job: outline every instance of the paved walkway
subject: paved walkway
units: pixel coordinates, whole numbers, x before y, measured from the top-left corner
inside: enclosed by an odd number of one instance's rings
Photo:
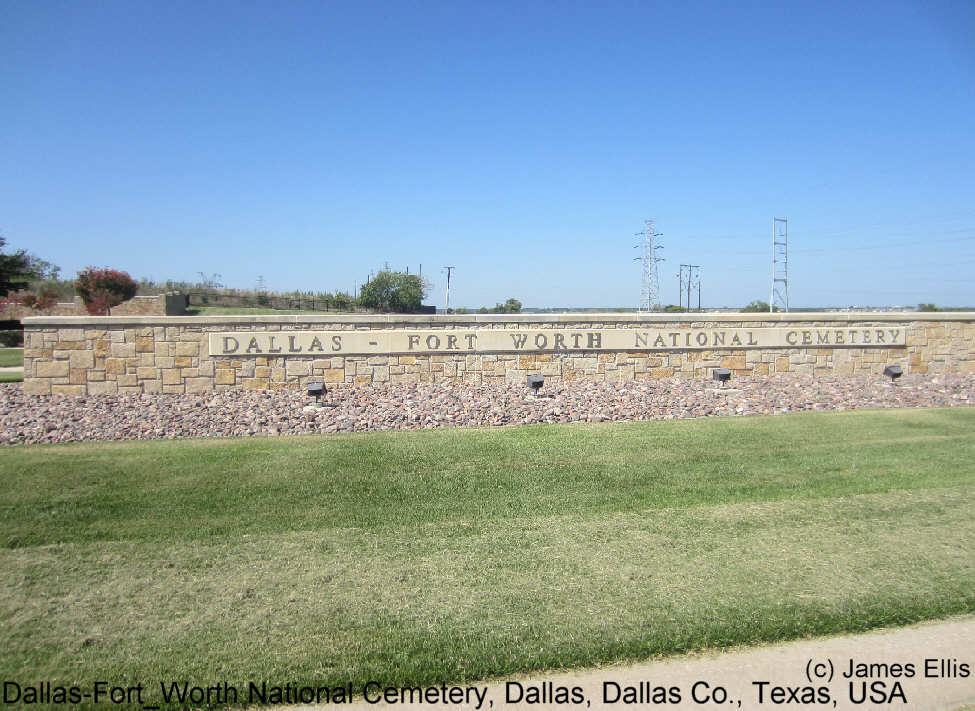
[[[938,622],[855,635],[801,641],[721,652],[678,656],[656,662],[555,674],[542,674],[471,685],[483,697],[480,709],[564,709],[653,707],[671,709],[772,709],[777,708],[870,709],[930,711],[975,707],[975,615]],[[469,703],[367,703],[360,698],[346,709],[478,709],[474,691]],[[547,701],[562,687],[570,692],[578,686],[583,702],[559,704]],[[852,664],[874,665],[872,677],[845,678]],[[654,693],[668,695],[668,702],[653,702]],[[534,693],[542,703],[530,703]],[[469,685],[457,685],[462,691]],[[302,708],[336,708],[324,706]]]

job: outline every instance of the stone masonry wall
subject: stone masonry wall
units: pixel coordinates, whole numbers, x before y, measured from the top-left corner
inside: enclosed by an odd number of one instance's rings
[[[180,393],[246,389],[302,389],[313,379],[331,384],[416,383],[449,380],[477,383],[504,380],[523,383],[526,375],[536,373],[557,380],[591,379],[617,381],[662,377],[707,378],[715,367],[729,368],[737,375],[766,375],[785,372],[810,374],[880,374],[886,364],[900,364],[907,373],[958,371],[975,372],[975,314],[883,314],[606,314],[467,316],[376,316],[348,315],[236,317],[38,317],[25,320],[24,391],[31,394]],[[370,331],[401,328],[414,330],[505,329],[639,329],[797,327],[802,329],[889,327],[896,324],[907,328],[907,347],[786,348],[595,352],[435,354],[365,356],[290,355],[209,356],[209,333],[228,332]]]

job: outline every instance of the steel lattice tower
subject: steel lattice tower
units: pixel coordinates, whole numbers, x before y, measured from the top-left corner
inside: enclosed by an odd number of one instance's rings
[[[784,218],[773,218],[772,229],[772,256],[770,298],[769,305],[770,312],[778,309],[785,312],[789,312],[788,263],[788,220]]]
[[[659,309],[659,276],[657,263],[665,260],[655,256],[655,250],[662,249],[662,245],[655,244],[655,239],[663,234],[654,232],[654,220],[646,220],[646,226],[643,232],[636,234],[644,239],[635,248],[642,249],[642,255],[634,259],[641,262],[642,270],[641,297],[640,310],[650,311]]]

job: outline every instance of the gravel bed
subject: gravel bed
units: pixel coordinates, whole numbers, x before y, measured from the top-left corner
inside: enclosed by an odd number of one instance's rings
[[[25,396],[19,383],[0,384],[0,444],[20,444],[115,440],[258,436],[448,427],[479,427],[537,423],[675,419],[733,415],[774,414],[800,411],[872,408],[965,406],[975,404],[975,374],[906,375],[894,385],[879,377],[826,376],[814,378],[786,374],[767,377],[737,377],[723,390],[710,380],[659,379],[613,383],[582,381],[545,385],[536,400],[524,386],[511,384],[385,384],[337,387],[325,399],[336,407],[310,408],[311,399],[302,391],[233,391],[192,395],[90,396]]]

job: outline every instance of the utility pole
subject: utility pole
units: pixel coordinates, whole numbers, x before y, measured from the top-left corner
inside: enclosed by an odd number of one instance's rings
[[[769,308],[772,313],[778,305],[784,312],[789,312],[788,263],[788,220],[784,218],[773,218],[772,227],[772,251],[771,282]]]
[[[680,306],[684,307],[685,305],[683,300],[685,287],[686,285],[686,311],[690,311],[691,294],[694,276],[694,269],[698,270],[696,284],[698,288],[698,309],[700,312],[700,265],[684,264],[680,264]],[[686,281],[684,276],[686,267],[687,272]]]
[[[660,237],[663,234],[654,232],[654,220],[646,220],[646,227],[643,232],[635,234],[643,238],[640,244],[634,246],[643,250],[642,255],[633,260],[642,262],[641,300],[640,309],[648,311],[659,309],[659,275],[657,263],[665,259],[656,257],[655,251],[664,247],[654,243],[656,237]]]
[[[447,270],[447,276],[445,296],[445,313],[449,312],[449,291],[450,285],[451,271],[457,267],[453,266],[446,266],[443,268]]]

